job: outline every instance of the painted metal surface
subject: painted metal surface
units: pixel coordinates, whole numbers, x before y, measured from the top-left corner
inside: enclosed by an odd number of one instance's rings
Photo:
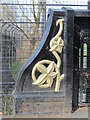
[[[58,33],[51,39],[50,44],[50,50],[48,51],[51,51],[55,57],[57,61],[57,63],[53,62],[55,61],[47,60],[42,60],[37,63],[36,64],[33,68],[32,73],[32,78],[34,82],[31,84],[35,85],[39,85],[37,86],[42,88],[46,88],[50,87],[51,89],[53,82],[54,78],[56,78],[56,82],[55,91],[58,92],[59,92],[60,87],[60,83],[64,78],[64,74],[60,75],[60,70],[61,62],[60,55],[59,57],[58,52],[61,53],[62,53],[62,49],[64,45],[64,42],[62,38],[61,39],[61,35],[63,30],[63,23],[64,19],[58,19],[56,23],[56,26],[60,25],[60,27]],[[41,73],[39,77],[36,79],[35,75],[36,69]],[[48,67],[45,66],[45,64],[48,64]]]

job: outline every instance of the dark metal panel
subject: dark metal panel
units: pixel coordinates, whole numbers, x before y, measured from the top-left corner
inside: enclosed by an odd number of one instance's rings
[[[66,19],[65,28],[65,50],[66,48],[65,52],[66,56],[65,60],[66,68],[65,72],[66,78],[65,77],[66,82],[65,80],[66,84],[66,92],[65,96],[66,98],[65,105],[66,109],[68,108],[71,112],[72,110],[72,103],[74,107],[77,107],[73,104],[75,104],[73,97],[73,88],[74,90],[73,85],[73,78],[74,78],[73,74],[74,70],[73,66],[74,58],[73,54],[74,46],[74,33],[73,35],[74,31],[74,21],[75,13],[73,9],[69,8],[62,8],[66,10],[66,16],[64,17],[66,17],[65,21]]]
[[[31,75],[31,71],[33,67],[38,60],[42,59],[42,57],[45,53],[47,55],[44,55],[50,58],[50,56],[43,51],[48,51],[46,48],[48,47],[49,50],[49,46],[48,46],[51,39],[54,35],[55,33],[56,19],[60,17],[55,15],[53,10],[50,9],[49,11],[47,25],[45,26],[47,26],[42,37],[41,41],[39,46],[35,52],[32,57],[30,57],[28,61],[27,60],[26,64],[24,64],[19,73],[16,83],[16,89],[15,93],[16,91],[18,95],[19,93],[19,92],[23,90],[23,85],[25,80],[29,73],[30,73],[30,77]],[[64,17],[63,13],[62,14]],[[51,57],[52,59],[52,56]]]
[[[74,16],[79,17],[89,17],[90,15],[90,10],[75,10],[75,14],[77,15]]]
[[[27,74],[28,76],[28,70],[31,74],[31,71],[36,62],[36,60],[37,62],[39,58],[40,60],[39,55],[40,57],[42,53],[43,55],[42,47],[44,51],[46,50],[46,46],[44,45],[46,40],[50,38],[50,36],[48,36],[51,29],[52,32],[51,26],[52,28],[53,16],[53,11],[50,11],[52,12],[48,14],[50,14],[48,18],[47,25],[47,26],[43,35],[42,38],[41,42],[39,46],[35,52],[32,57],[30,57],[28,61],[24,64],[18,75],[18,77],[16,83],[16,91],[18,95],[21,90],[23,83],[26,78]],[[48,41],[49,43],[49,40]]]
[[[49,59],[54,61],[56,60],[53,56],[51,52],[49,52],[49,47],[50,49],[49,45],[50,41],[51,40],[53,36],[55,36],[58,31],[58,27],[56,27],[56,23],[57,19],[63,17],[58,15],[56,15],[53,10],[49,10],[47,25],[47,26],[43,35],[39,46],[31,58],[29,58],[29,59],[23,67],[22,67],[20,72],[19,73],[16,83],[16,88],[14,92],[13,91],[13,95],[16,100],[15,105],[16,103],[15,107],[16,111],[21,108],[17,108],[18,104],[17,106],[17,101],[21,99],[22,101],[24,98],[25,102],[28,100],[32,103],[31,101],[34,101],[35,99],[36,104],[39,100],[40,104],[42,102],[47,102],[47,103],[46,107],[47,108],[50,110],[53,107],[49,108],[47,106],[52,102],[53,102],[54,99],[56,101],[53,104],[56,102],[57,105],[59,103],[64,107],[63,103],[64,104],[65,94],[65,89],[64,91],[62,87],[62,91],[60,88],[60,92],[56,93],[52,90],[48,89],[40,89],[37,87],[33,87],[32,82],[32,75],[31,75],[33,67],[39,60],[45,59]],[[61,114],[62,108],[59,109],[59,110]],[[25,93],[25,94],[22,93],[26,92]],[[47,101],[49,101],[49,103],[48,103]],[[63,13],[62,15],[64,16]],[[56,112],[58,111],[53,111]],[[63,102],[61,103],[59,102]],[[23,96],[24,95],[26,96]],[[51,100],[52,98],[52,101]]]
[[[50,46],[48,46],[51,39],[55,34],[56,32],[55,24],[57,19],[60,18],[64,17],[65,21],[64,22],[64,44],[65,42],[64,51],[64,61],[63,59],[64,64],[65,84],[65,108],[67,113],[69,108],[70,113],[71,111],[75,111],[78,107],[78,96],[79,82],[78,84],[79,78],[79,49],[79,41],[80,40],[76,41],[77,38],[74,36],[75,18],[76,17],[84,17],[85,13],[87,18],[88,12],[84,11],[84,15],[82,10],[81,12],[79,11],[77,12],[75,11],[71,8],[64,8],[64,7],[60,10],[52,10],[50,9],[49,11],[47,25],[46,29],[44,33],[40,44],[36,51],[33,55],[24,65],[19,73],[16,83],[16,88],[14,93],[13,93],[15,98],[20,99],[18,98],[22,97],[22,93],[24,92],[24,87],[26,87],[28,88],[28,84],[32,84],[31,80],[32,80],[31,76],[31,72],[33,67],[36,63],[38,61],[44,58],[51,58],[52,60],[56,60],[52,57],[52,55],[48,53],[49,47]],[[27,93],[27,95],[30,94],[32,95],[34,89],[30,92],[31,88],[30,88]],[[37,91],[37,93],[44,98],[43,91],[42,94]],[[59,95],[57,92],[57,98],[60,97],[61,93]],[[25,85],[25,80],[29,80],[28,81],[26,85],[26,86]],[[54,99],[55,95],[53,92],[53,97]],[[46,98],[49,93],[48,91],[48,94],[46,94]],[[45,91],[44,94],[47,93],[47,91]],[[81,13],[81,16],[80,15]],[[35,95],[36,97],[36,94]]]

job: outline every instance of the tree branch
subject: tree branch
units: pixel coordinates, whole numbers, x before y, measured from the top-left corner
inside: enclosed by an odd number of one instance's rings
[[[17,28],[21,30],[22,33],[23,31],[23,34],[27,37],[25,38],[30,39],[23,29],[16,24],[12,23],[13,25],[17,27]]]
[[[24,12],[21,7],[18,1],[19,0],[17,0],[19,7],[24,17],[26,17],[27,20],[31,23],[32,22]]]
[[[24,33],[23,34],[27,37],[25,38],[30,39],[23,29],[16,24],[15,25],[16,22],[12,15],[11,13],[10,15],[10,12],[7,7],[6,5],[6,11],[9,17],[10,16],[9,18],[8,16],[8,20],[16,27],[20,30],[22,30],[20,31]],[[4,11],[5,9],[5,7],[3,6]],[[11,18],[11,19],[10,20],[10,18]],[[13,21],[14,21],[14,22],[13,23]]]
[[[40,21],[40,16],[42,9],[42,4],[41,0],[39,0],[38,7],[37,20]]]
[[[35,9],[34,0],[32,0],[33,6],[33,16],[36,23],[37,19],[35,12]]]

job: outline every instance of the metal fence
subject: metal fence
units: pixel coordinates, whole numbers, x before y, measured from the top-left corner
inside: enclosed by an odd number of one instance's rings
[[[47,19],[48,9],[50,8],[59,9],[63,7],[71,7],[75,9],[87,9],[88,7],[88,1],[86,0],[74,0],[76,1],[70,0],[49,0],[45,1],[45,0],[40,1],[40,0],[32,2],[33,1],[23,0],[13,0],[7,1],[9,0],[5,0],[1,3],[0,4],[0,43],[1,51],[0,55],[1,61],[0,61],[2,65],[1,64],[0,70],[2,74],[2,78],[0,82],[0,84],[2,87],[2,92],[0,96],[1,96],[2,100],[2,109],[3,115],[12,115],[13,111],[12,100],[11,93],[14,88],[14,84],[18,73],[21,67],[28,59],[33,53],[37,47],[41,39],[45,26]]]

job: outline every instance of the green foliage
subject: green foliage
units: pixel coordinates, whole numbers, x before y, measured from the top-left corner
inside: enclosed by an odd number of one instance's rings
[[[17,71],[18,72],[21,68],[24,63],[24,61],[18,61],[14,63],[13,64],[10,68],[11,71],[14,72],[12,71]]]
[[[14,80],[16,80],[18,73],[20,70],[25,61],[16,61],[18,62],[14,62],[10,68],[11,74],[12,75]]]

